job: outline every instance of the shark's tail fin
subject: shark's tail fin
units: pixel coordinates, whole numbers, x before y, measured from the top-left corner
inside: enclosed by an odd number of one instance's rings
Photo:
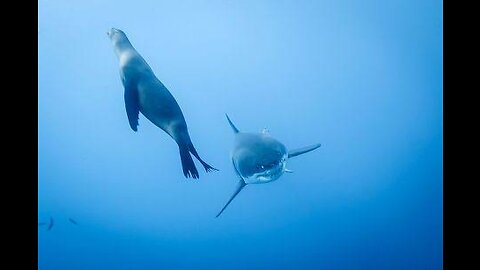
[[[211,166],[205,162],[201,159],[192,143],[190,141],[189,146],[189,151],[200,161],[203,166],[206,172],[217,171],[219,170]]]
[[[219,217],[226,208],[231,202],[238,194],[246,185],[246,184],[243,179],[240,179],[238,184],[237,187],[237,188],[228,201],[216,216],[217,217]]]
[[[179,148],[184,176],[187,178],[192,177],[195,179],[199,178],[199,174],[191,156],[190,153],[188,143],[187,145],[183,144],[179,144]]]

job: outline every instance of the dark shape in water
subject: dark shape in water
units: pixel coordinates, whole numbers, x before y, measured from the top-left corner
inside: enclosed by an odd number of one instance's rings
[[[76,225],[78,224],[76,221],[71,218],[68,218],[68,220],[72,223]]]
[[[52,217],[50,217],[50,222],[48,226],[47,231],[50,231],[52,228],[54,224],[54,221]]]

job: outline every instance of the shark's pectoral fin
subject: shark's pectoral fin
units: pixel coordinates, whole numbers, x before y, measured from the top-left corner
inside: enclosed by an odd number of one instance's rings
[[[238,194],[246,185],[246,184],[243,179],[240,179],[238,183],[237,187],[235,191],[232,195],[228,201],[216,216],[217,217],[219,217],[221,214],[231,202]]]
[[[316,145],[307,146],[302,148],[296,149],[289,151],[288,156],[288,158],[294,157],[300,155],[314,150],[320,147],[322,145],[320,144],[314,144]]]

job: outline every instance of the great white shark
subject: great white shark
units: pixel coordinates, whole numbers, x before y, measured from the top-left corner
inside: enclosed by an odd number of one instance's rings
[[[289,150],[280,142],[271,136],[266,129],[259,133],[254,133],[240,132],[230,119],[227,114],[225,114],[228,121],[235,134],[234,145],[231,155],[232,162],[235,172],[240,178],[235,191],[224,206],[216,216],[219,217],[226,208],[245,186],[251,184],[259,184],[271,182],[277,180],[286,172],[290,173],[293,172],[285,167],[288,159],[311,151],[319,148],[322,144],[316,144],[296,149]]]

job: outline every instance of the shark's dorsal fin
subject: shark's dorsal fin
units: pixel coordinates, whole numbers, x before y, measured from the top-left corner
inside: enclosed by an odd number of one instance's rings
[[[234,132],[234,133],[238,133],[239,131],[232,122],[226,113],[225,114],[227,119],[230,125]]]
[[[301,148],[296,149],[289,151],[288,156],[288,158],[294,157],[300,155],[314,150],[320,147],[322,145],[320,144],[316,144],[314,145],[308,146]]]
[[[237,187],[235,191],[227,202],[224,206],[216,216],[217,217],[219,217],[226,208],[231,202],[239,193],[246,185],[246,184],[243,179],[240,179],[238,183]]]

